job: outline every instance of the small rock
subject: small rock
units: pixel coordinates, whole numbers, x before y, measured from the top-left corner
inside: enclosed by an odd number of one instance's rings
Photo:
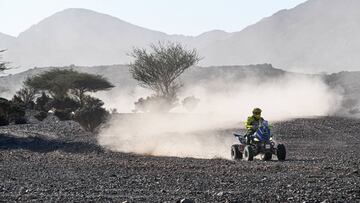
[[[181,203],[195,203],[193,200],[184,198],[185,199],[181,199],[180,202]]]

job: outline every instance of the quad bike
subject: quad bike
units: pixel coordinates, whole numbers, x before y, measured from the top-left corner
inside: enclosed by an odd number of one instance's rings
[[[277,144],[273,139],[269,125],[267,121],[263,121],[259,126],[255,133],[245,138],[244,136],[236,133],[234,133],[234,136],[237,137],[241,144],[236,144],[232,145],[231,150],[231,158],[234,160],[244,159],[247,161],[252,161],[255,156],[259,154],[261,155],[262,160],[268,161],[272,159],[272,155],[275,154],[279,161],[284,161],[286,157],[286,147],[282,144]]]

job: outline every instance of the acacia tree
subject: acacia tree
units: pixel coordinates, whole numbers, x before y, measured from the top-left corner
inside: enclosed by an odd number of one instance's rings
[[[33,88],[38,91],[45,91],[51,95],[54,99],[62,99],[68,96],[69,91],[71,87],[72,81],[74,77],[74,75],[78,73],[77,72],[72,70],[65,70],[55,69],[43,73],[38,75],[33,76],[25,80],[24,85]]]
[[[26,86],[31,87],[38,91],[45,91],[49,93],[54,99],[63,100],[68,97],[72,97],[73,96],[77,98],[81,106],[83,105],[84,101],[83,102],[85,93],[90,92],[95,92],[103,90],[108,90],[114,87],[108,80],[103,77],[99,75],[95,75],[86,73],[82,73],[69,69],[59,70],[61,69],[53,69],[55,70],[48,71],[44,73],[27,79],[24,83]]]
[[[37,99],[37,109],[44,110],[51,108],[55,109],[54,114],[61,120],[66,120],[75,119],[86,130],[94,132],[97,127],[106,120],[108,113],[102,106],[104,103],[100,100],[85,94],[88,92],[96,92],[102,90],[108,90],[114,86],[102,76],[78,72],[71,69],[53,69],[55,70],[48,71],[44,73],[27,79],[23,85],[33,88],[37,91],[42,91],[42,96]],[[42,113],[38,115],[39,120],[45,119],[46,115]],[[45,94],[49,93],[52,98],[50,98]],[[75,115],[71,114],[75,111]]]
[[[70,89],[73,94],[77,97],[80,103],[80,106],[83,106],[86,92],[95,92],[99,91],[108,90],[114,87],[109,81],[102,76],[85,73],[82,73],[77,75],[75,79],[73,81]]]
[[[150,45],[151,50],[149,53],[146,49],[134,48],[130,54],[135,60],[134,62],[130,64],[130,71],[134,79],[138,81],[138,84],[142,87],[150,89],[155,92],[155,97],[159,98],[168,102],[171,106],[177,99],[177,93],[181,85],[181,83],[178,78],[188,68],[198,63],[201,59],[195,49],[187,50],[185,47],[178,43],[171,43],[169,42],[165,44],[161,43]],[[148,98],[153,101],[155,98]]]

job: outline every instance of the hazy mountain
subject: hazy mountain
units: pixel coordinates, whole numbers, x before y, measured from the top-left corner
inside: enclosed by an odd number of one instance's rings
[[[227,39],[213,43],[201,52],[207,57],[206,64],[216,65],[237,64],[269,63],[287,70],[303,70],[311,72],[322,71],[339,71],[343,69],[350,70],[360,70],[360,59],[359,55],[360,45],[360,1],[356,0],[310,0],[290,10],[282,10],[270,17],[266,18],[255,24],[250,26],[239,32],[235,33]]]
[[[270,64],[261,64],[257,65],[231,66],[192,67],[184,73],[181,77],[185,89],[191,87],[201,86],[213,90],[225,91],[228,87],[232,87],[232,85],[250,78],[254,84],[266,83],[268,81],[276,83],[284,76],[288,76],[295,79],[314,77],[321,79],[327,84],[329,88],[335,91],[343,96],[343,102],[344,112],[360,115],[360,71],[352,72],[342,72],[330,74],[307,74],[293,73],[272,67]],[[61,69],[73,69],[77,71],[102,75],[114,84],[115,88],[107,94],[113,95],[126,91],[129,95],[136,89],[137,85],[136,81],[132,78],[127,65],[111,65],[109,66],[75,66],[57,67]],[[46,68],[35,68],[16,74],[4,76],[0,77],[0,91],[1,97],[6,97],[11,98],[16,91],[20,89],[24,80],[28,77],[39,74],[52,69],[56,67],[44,67]]]
[[[0,50],[5,50],[7,49],[15,43],[16,38],[2,33],[0,33]]]
[[[359,70],[360,64],[359,52],[360,48],[360,0],[310,0],[292,9],[280,11],[241,31],[233,33],[228,33],[218,30],[210,31],[195,37],[179,35],[168,35],[164,33],[143,28],[126,22],[108,15],[84,9],[67,9],[50,16],[22,33],[14,40],[10,37],[4,37],[0,34],[0,47],[9,46],[8,51],[4,56],[15,65],[20,65],[25,69],[35,66],[60,66],[73,64],[84,65],[126,64],[131,60],[127,55],[133,47],[147,47],[150,43],[160,41],[178,41],[190,48],[197,48],[200,54],[204,59],[198,64],[202,66],[237,65],[268,63],[286,70],[292,70],[310,72],[337,72],[343,70]],[[10,39],[5,42],[2,38]]]
[[[199,48],[209,43],[218,39],[226,38],[229,34],[225,32],[216,30],[202,34],[198,38],[180,35],[168,35],[164,33],[143,28],[126,22],[108,15],[99,13],[85,9],[66,9],[47,18],[22,33],[17,37],[16,44],[9,49],[8,58],[12,61],[23,66],[60,66],[72,64],[83,65],[97,65],[127,63],[131,60],[128,54],[133,47],[146,47],[151,43],[155,43],[159,41],[177,41],[182,43],[189,47]]]
[[[83,72],[102,75],[114,84],[119,89],[126,89],[130,88],[134,89],[137,85],[136,80],[133,79],[129,71],[129,66],[125,65],[94,66],[93,66],[72,66],[56,67],[33,68],[23,72],[0,77],[0,92],[5,90],[6,96],[11,96],[22,87],[22,83],[26,78],[37,75],[55,68],[64,69],[73,69],[80,72]],[[246,77],[258,78],[260,80],[272,79],[283,75],[288,72],[274,68],[269,64],[260,64],[258,65],[236,66],[191,67],[181,76],[185,86],[189,86],[194,85],[208,81],[212,81],[220,78],[225,79],[229,82],[238,81]]]
[[[111,16],[84,9],[67,9],[51,16],[38,23],[19,35],[17,39],[17,44],[9,52],[10,59],[21,65],[34,66],[64,65],[75,64],[88,65],[111,64],[129,61],[126,53],[134,46],[144,46],[153,41],[162,40],[167,36],[163,33],[149,30],[125,22]]]
[[[345,109],[348,109],[350,113],[354,114],[356,113],[360,115],[360,79],[359,81],[360,75],[360,71],[353,72],[343,71],[342,72],[330,74],[331,75],[325,75],[325,80],[329,86],[330,88],[334,88],[338,90],[342,95],[344,95],[343,101],[343,105]]]

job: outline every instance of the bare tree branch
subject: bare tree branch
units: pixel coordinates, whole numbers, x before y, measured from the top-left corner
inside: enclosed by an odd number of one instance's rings
[[[179,76],[188,68],[198,63],[201,59],[195,49],[188,50],[180,44],[171,42],[165,43],[158,42],[160,43],[150,45],[151,51],[150,53],[144,49],[134,48],[130,55],[136,60],[130,64],[130,71],[134,79],[137,80],[139,85],[145,88],[155,91],[156,95],[166,98],[172,99],[176,98],[176,94],[181,85],[181,84],[178,80]]]

